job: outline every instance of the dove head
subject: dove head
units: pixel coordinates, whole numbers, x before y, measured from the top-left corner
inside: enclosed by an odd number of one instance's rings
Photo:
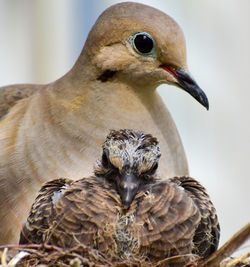
[[[143,132],[124,129],[118,131],[112,130],[107,137],[103,147],[103,152],[102,157],[95,171],[95,175],[105,177],[110,182],[114,184],[120,196],[124,208],[129,208],[129,207],[135,196],[142,186],[148,183],[155,181],[157,177],[158,162],[160,157],[160,152],[157,139],[149,134],[144,134]]]
[[[182,88],[208,109],[208,101],[206,96],[189,73],[186,61],[186,50],[185,39],[182,31],[178,24],[169,16],[159,10],[152,7],[137,3],[126,2],[118,4],[112,6],[103,12],[96,22],[89,34],[84,48],[82,54],[89,59],[94,67],[97,80],[104,82],[114,79],[127,83],[137,90],[144,89],[154,89],[159,85],[163,83],[172,84]]]

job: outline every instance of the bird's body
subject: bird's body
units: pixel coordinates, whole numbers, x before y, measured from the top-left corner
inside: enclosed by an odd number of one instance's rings
[[[42,90],[29,98],[23,100],[14,107],[2,123],[0,127],[0,144],[1,148],[0,155],[0,172],[1,182],[5,186],[1,186],[0,203],[4,203],[0,213],[2,225],[10,230],[6,231],[5,227],[1,227],[1,231],[9,237],[12,230],[16,233],[16,227],[10,226],[9,219],[16,225],[20,224],[27,214],[27,209],[34,200],[36,192],[49,177],[71,177],[77,180],[92,173],[92,167],[100,151],[96,148],[103,142],[103,136],[107,134],[108,129],[126,127],[149,131],[158,136],[162,143],[162,150],[165,154],[162,158],[162,171],[170,176],[188,172],[185,157],[178,134],[167,110],[156,93],[144,96],[139,96],[133,91],[123,91],[121,87],[114,87],[111,95],[107,98],[103,88],[97,91],[91,90],[84,100],[79,95],[72,99],[55,97],[50,90]],[[88,102],[92,98],[98,98],[102,104],[92,105],[89,111],[89,105],[84,106],[84,101]],[[119,104],[116,113],[110,106]],[[163,140],[171,140],[169,144]],[[179,157],[178,163],[174,160]],[[171,133],[168,129],[172,129]]]
[[[208,108],[208,103],[205,95],[187,72],[184,37],[180,28],[170,17],[158,10],[136,3],[123,3],[111,7],[102,14],[91,31],[81,54],[71,71],[56,81],[46,85],[19,85],[0,89],[0,96],[10,100],[1,110],[0,133],[0,243],[12,242],[17,241],[17,230],[28,213],[28,209],[41,185],[49,179],[60,177],[71,177],[76,180],[84,176],[90,175],[93,164],[99,153],[98,147],[103,141],[109,129],[131,128],[149,132],[158,137],[161,144],[162,155],[160,168],[165,177],[189,174],[184,150],[174,123],[170,115],[156,91],[156,87],[162,83],[175,84],[187,91]],[[141,47],[141,38],[146,38],[146,47]],[[20,88],[23,92],[17,101],[16,95]]]
[[[219,227],[216,212],[205,189],[195,179],[188,177],[176,177],[162,181],[156,175],[158,164],[159,152],[157,148],[157,141],[152,136],[134,132],[117,131],[112,133],[111,137],[104,146],[102,159],[95,171],[95,176],[74,181],[67,179],[59,179],[48,182],[42,187],[31,209],[30,214],[21,234],[20,243],[33,243],[54,245],[68,249],[76,247],[82,244],[96,250],[107,258],[115,258],[119,261],[125,259],[141,259],[154,263],[173,256],[177,256],[169,266],[178,266],[189,261],[193,256],[182,256],[192,253],[202,257],[207,257],[217,249],[219,237]],[[131,185],[135,186],[139,180],[138,190],[130,195],[127,190]],[[129,178],[137,172],[135,180]],[[130,196],[128,202],[124,196],[124,191],[126,196]],[[126,137],[130,139],[128,145]],[[140,139],[145,141],[140,143]]]

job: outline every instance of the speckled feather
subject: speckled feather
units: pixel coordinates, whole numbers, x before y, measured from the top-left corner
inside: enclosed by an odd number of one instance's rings
[[[198,208],[201,214],[201,220],[199,226],[196,230],[195,236],[193,241],[195,246],[194,247],[194,253],[197,253],[202,256],[206,257],[210,255],[217,250],[219,244],[220,232],[220,228],[215,208],[209,197],[205,188],[197,181],[192,178],[188,177],[175,177],[170,179],[170,181],[175,183],[180,186],[184,188],[188,195],[191,197]]]
[[[194,179],[189,177],[175,177],[164,181],[159,179],[156,169],[152,167],[159,162],[160,152],[157,139],[140,131],[121,130],[119,131],[111,131],[103,145],[103,155],[108,156],[99,161],[95,169],[95,175],[75,181],[67,179],[59,179],[46,183],[41,189],[33,205],[20,237],[20,243],[43,243],[55,245],[65,248],[72,248],[82,244],[94,249],[106,257],[115,257],[119,259],[143,258],[152,262],[157,262],[171,256],[178,256],[192,253],[206,258],[217,249],[220,231],[215,209],[204,187]],[[141,183],[128,208],[124,208],[117,182],[123,174],[134,173]],[[190,256],[185,258],[179,258],[172,264],[183,264],[194,257]]]
[[[73,247],[80,243],[90,246],[106,254],[112,251],[116,251],[119,246],[115,238],[117,227],[122,216],[134,219],[130,220],[123,230],[129,234],[135,245],[129,253],[137,256],[144,255],[153,260],[163,259],[168,256],[190,253],[193,247],[193,237],[200,221],[200,212],[195,204],[185,191],[181,189],[175,184],[171,182],[157,182],[152,185],[145,186],[144,190],[138,193],[131,205],[130,209],[125,214],[118,194],[114,187],[103,179],[95,177],[92,177],[74,182],[66,179],[55,180],[44,185],[41,190],[32,207],[28,220],[24,226],[21,236],[20,243],[44,243],[52,244],[66,248]],[[53,204],[53,194],[62,190],[60,198],[57,202]]]
[[[93,176],[86,179],[84,178],[78,181],[66,179],[59,179],[46,183],[41,189],[31,209],[29,216],[21,234],[20,243],[43,243],[55,245],[66,248],[73,248],[81,243],[97,250],[107,257],[114,257],[121,259],[141,258],[156,262],[172,256],[189,254],[193,253],[206,258],[217,249],[220,231],[215,210],[204,187],[191,177],[175,177],[165,181],[156,180],[152,183],[144,184],[137,193],[128,210],[124,209],[119,195],[113,183],[101,176]],[[194,257],[177,258],[172,264],[183,264]]]

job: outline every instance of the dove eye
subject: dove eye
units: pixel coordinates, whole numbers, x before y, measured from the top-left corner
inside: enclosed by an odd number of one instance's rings
[[[153,38],[149,33],[144,32],[140,32],[135,34],[130,37],[129,41],[135,51],[139,54],[145,56],[152,57],[156,57],[155,42]]]

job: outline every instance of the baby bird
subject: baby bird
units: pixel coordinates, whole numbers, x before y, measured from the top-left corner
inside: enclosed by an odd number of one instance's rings
[[[99,148],[110,129],[130,128],[149,132],[158,137],[161,144],[162,155],[159,169],[168,177],[188,175],[188,167],[182,144],[172,118],[156,90],[157,86],[163,83],[174,85],[188,92],[204,106],[208,109],[208,99],[190,74],[187,66],[185,41],[183,33],[179,26],[171,17],[152,7],[136,3],[124,2],[110,7],[99,17],[89,34],[81,54],[72,69],[61,78],[51,83],[43,85],[13,85],[0,88],[0,238],[0,244],[17,241],[19,231],[18,226],[28,215],[28,210],[42,184],[52,178],[61,177],[72,177],[75,181],[84,176],[88,177],[92,171],[92,167],[99,155]]]
[[[20,238],[20,243],[42,243],[55,245],[65,248],[73,248],[81,243],[97,250],[106,257],[116,257],[121,260],[139,258],[155,263],[171,256],[179,256],[171,261],[172,266],[180,266],[193,258],[180,256],[192,253],[206,258],[217,249],[219,240],[220,230],[215,209],[204,187],[191,177],[175,177],[164,181],[159,179],[157,170],[160,156],[160,151],[157,139],[150,135],[139,131],[127,130],[113,131],[108,135],[103,147],[102,157],[95,167],[93,176],[76,181],[65,179],[59,179],[48,182],[42,187],[32,207],[27,221],[23,226]]]

